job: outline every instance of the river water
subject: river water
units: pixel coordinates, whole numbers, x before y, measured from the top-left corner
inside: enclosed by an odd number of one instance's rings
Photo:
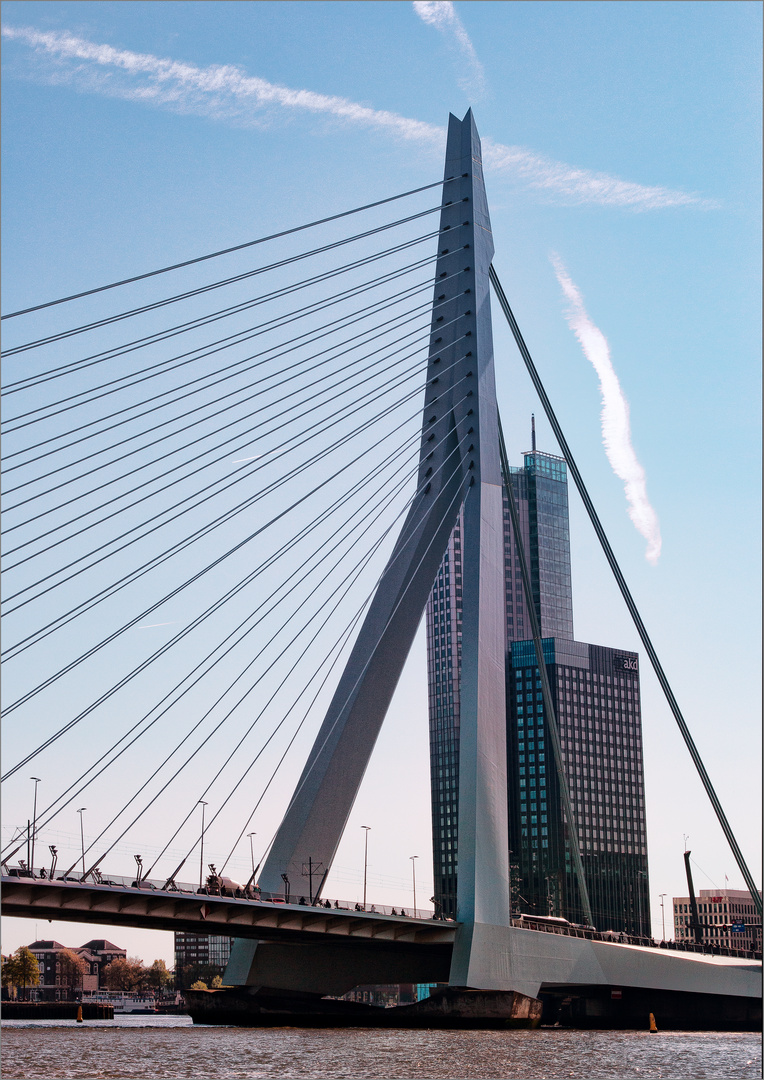
[[[119,1017],[113,1021],[68,1022],[54,1021],[3,1021],[2,1080],[37,1078],[172,1080],[246,1080],[265,1077],[293,1080],[432,1080],[436,1078],[472,1080],[545,1080],[555,1078],[611,1078],[683,1080],[761,1078],[761,1043],[756,1034],[702,1033],[595,1032],[544,1029],[508,1032],[263,1029],[194,1026],[187,1016]]]

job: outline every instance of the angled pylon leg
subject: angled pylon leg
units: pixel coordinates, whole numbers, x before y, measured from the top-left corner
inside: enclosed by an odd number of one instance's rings
[[[495,987],[489,973],[471,962],[474,925],[509,926],[505,702],[505,651],[502,498],[488,277],[493,248],[482,174],[480,143],[470,110],[463,121],[450,117],[418,480],[417,493],[351,653],[305,767],[260,876],[261,887],[275,893],[282,888],[282,873],[296,881],[309,858],[330,867],[421,618],[460,506],[465,506],[465,554],[461,707],[458,920],[465,925],[454,952],[453,985]],[[246,983],[255,943],[238,940],[235,946],[225,981]]]

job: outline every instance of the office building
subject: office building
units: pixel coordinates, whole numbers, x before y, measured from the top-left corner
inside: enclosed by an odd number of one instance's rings
[[[649,937],[649,901],[638,663],[636,654],[554,637],[542,641],[560,739],[562,759],[575,821],[594,924],[601,930],[614,930]],[[551,747],[533,641],[511,643],[508,676],[508,778],[510,847],[517,880],[513,905],[517,912],[561,916],[578,923],[584,922],[584,912],[572,867],[570,846],[564,822],[560,786]]]
[[[185,989],[197,980],[208,981],[218,975],[222,976],[229,958],[233,941],[232,937],[220,935],[200,934],[182,931],[174,931],[174,941],[176,988]]]
[[[574,641],[566,464],[561,458],[536,451],[534,434],[532,450],[524,455],[523,467],[510,469],[509,482],[512,486],[559,729],[564,768],[571,797],[594,921],[599,928],[649,935],[649,888],[647,863],[638,660],[637,654]],[[548,732],[517,546],[505,491],[504,502],[505,605],[507,633],[507,729],[511,888],[513,911],[559,916],[581,923],[584,914],[573,872],[559,785]],[[427,606],[427,631],[435,901],[443,915],[455,915],[458,862],[459,685],[461,657],[462,559],[463,520],[461,515],[452,533]]]
[[[760,951],[762,946],[762,921],[756,910],[750,893],[746,890],[721,889],[700,890],[696,897],[698,916],[704,944],[749,951]],[[692,912],[689,896],[673,897],[674,935],[677,942],[695,942],[696,938],[691,924]]]

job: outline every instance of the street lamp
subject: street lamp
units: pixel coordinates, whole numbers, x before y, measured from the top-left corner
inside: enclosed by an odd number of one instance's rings
[[[665,917],[664,902],[664,898],[667,894],[663,893],[659,894],[660,898],[660,902],[662,917],[662,939],[665,943],[666,938],[665,935]]]
[[[415,860],[419,857],[416,855],[410,857],[412,864],[413,893],[414,918],[416,916],[416,888],[415,865]]]
[[[137,872],[136,887],[140,888],[142,880],[142,873],[143,863],[141,855],[133,855],[137,865]]]
[[[361,826],[365,831],[364,860],[363,896],[363,909],[365,910],[366,906],[367,892],[367,865],[368,843],[368,833],[371,827]]]
[[[200,862],[200,870],[199,889],[201,890],[203,886],[203,882],[204,836],[205,827],[204,823],[205,819],[205,808],[208,804],[201,799],[197,805],[202,805],[201,839]]]
[[[252,871],[253,879],[254,881],[255,867],[253,847],[253,842],[252,838],[256,835],[256,832],[252,832],[247,835],[250,840],[251,857],[252,867]]]
[[[80,808],[76,811],[80,814],[81,834],[82,867],[82,874],[84,877],[85,871],[85,856],[84,839],[83,812],[88,808]]]
[[[34,874],[34,853],[35,845],[36,823],[37,790],[37,786],[41,779],[37,777],[29,777],[35,782],[34,796],[33,821],[32,826],[31,845],[30,868]]]

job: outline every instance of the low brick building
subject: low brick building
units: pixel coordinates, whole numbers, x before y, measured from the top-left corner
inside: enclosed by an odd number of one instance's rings
[[[33,996],[39,1000],[55,1001],[68,999],[82,991],[95,992],[101,988],[102,969],[115,958],[126,958],[127,954],[125,950],[105,939],[95,939],[80,947],[70,948],[54,940],[40,939],[27,946],[37,960],[41,983],[32,992]],[[82,978],[82,985],[72,986],[62,963],[60,954],[67,949],[82,959],[87,966]]]

